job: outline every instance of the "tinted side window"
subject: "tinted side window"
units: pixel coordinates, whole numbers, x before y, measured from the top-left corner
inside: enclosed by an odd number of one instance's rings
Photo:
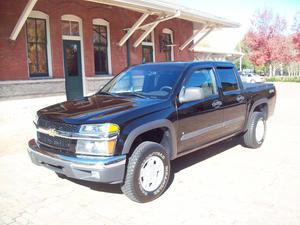
[[[229,91],[240,89],[238,87],[238,82],[235,75],[233,68],[217,68],[217,70],[222,86],[224,92]]]
[[[187,81],[185,85],[186,88],[191,87],[198,87],[202,88],[204,93],[205,97],[209,97],[209,96],[217,94],[217,88],[214,73],[212,69],[200,69],[193,72]]]

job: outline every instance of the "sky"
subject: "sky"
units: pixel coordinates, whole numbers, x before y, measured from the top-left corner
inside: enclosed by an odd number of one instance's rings
[[[176,3],[184,6],[202,11],[237,22],[241,24],[241,28],[229,29],[218,32],[211,33],[208,38],[210,41],[211,39],[215,47],[219,42],[220,36],[222,36],[223,42],[227,44],[220,44],[223,46],[217,46],[217,48],[224,48],[223,50],[233,49],[236,44],[242,39],[244,35],[248,30],[250,26],[252,17],[256,10],[261,9],[272,9],[274,13],[277,13],[282,16],[286,18],[289,26],[291,26],[293,22],[293,19],[297,11],[300,11],[300,0],[227,0],[220,1],[222,0],[163,0],[166,1]]]

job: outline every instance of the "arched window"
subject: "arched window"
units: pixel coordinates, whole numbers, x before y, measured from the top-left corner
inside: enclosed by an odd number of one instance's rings
[[[110,39],[110,35],[109,22],[105,20],[98,18],[94,19],[93,20],[93,40],[94,56],[95,74],[98,75],[111,74],[111,54]]]
[[[166,44],[164,48],[165,55],[166,57],[166,61],[174,61],[174,57],[173,40],[173,31],[171,29],[165,28],[164,28],[162,32],[162,37],[164,41]]]
[[[26,30],[27,52],[27,57],[29,73],[29,77],[47,77],[52,76],[52,61],[51,54],[50,35],[49,16],[41,11],[32,11],[26,21]]]
[[[64,40],[81,40],[82,34],[82,22],[81,18],[74,15],[63,15],[61,18],[61,22],[62,36]]]

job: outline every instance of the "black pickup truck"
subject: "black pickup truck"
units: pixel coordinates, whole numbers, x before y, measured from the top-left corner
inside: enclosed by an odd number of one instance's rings
[[[170,63],[161,63],[145,64],[134,66],[121,73],[109,82],[97,93],[91,96],[81,99],[63,102],[38,111],[34,122],[37,130],[35,139],[29,141],[28,151],[33,163],[46,167],[54,171],[59,175],[77,179],[113,184],[120,183],[122,191],[131,199],[138,202],[148,202],[160,196],[166,188],[170,174],[170,161],[186,154],[229,138],[235,136],[239,136],[246,147],[257,148],[261,146],[265,138],[266,130],[266,120],[273,114],[276,98],[276,92],[273,84],[243,84],[233,64],[228,62],[174,62]]]

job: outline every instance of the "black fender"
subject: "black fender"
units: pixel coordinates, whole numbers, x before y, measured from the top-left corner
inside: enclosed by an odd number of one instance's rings
[[[128,154],[135,139],[140,135],[144,133],[153,129],[160,128],[166,128],[169,132],[169,134],[167,134],[167,138],[170,138],[170,145],[167,150],[170,157],[170,159],[175,159],[177,156],[177,137],[176,130],[173,124],[170,120],[164,119],[160,119],[158,120],[152,121],[142,125],[132,130],[129,134],[126,139],[123,147],[122,154]]]
[[[245,124],[244,131],[246,131],[248,126],[248,124],[250,120],[250,116],[251,116],[253,112],[256,107],[262,104],[267,104],[267,109],[268,110],[268,99],[267,98],[263,98],[261,99],[260,99],[256,101],[250,106],[250,111],[249,109],[247,120]],[[268,111],[267,110],[267,117],[268,117]]]
[[[267,98],[263,98],[261,99],[260,99],[255,102],[254,103],[251,107],[249,114],[250,116],[252,114],[254,110],[258,105],[265,104],[266,103],[268,107],[268,99]],[[268,111],[267,113],[268,116]],[[268,108],[266,109],[268,110]]]

